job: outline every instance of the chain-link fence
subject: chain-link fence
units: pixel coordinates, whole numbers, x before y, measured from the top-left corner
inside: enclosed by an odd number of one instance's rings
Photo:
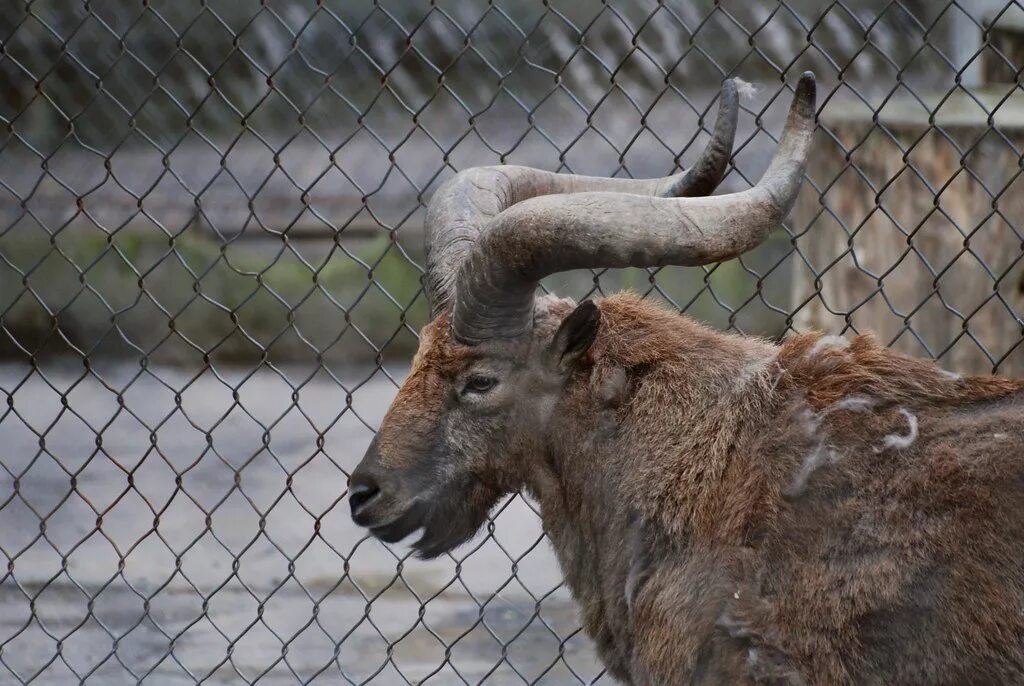
[[[629,287],[721,327],[776,337],[811,326],[837,333],[876,330],[888,343],[963,371],[1015,371],[1020,365],[1024,201],[1017,187],[1024,141],[1024,10],[1016,2],[647,0],[355,0],[232,2],[227,0],[8,0],[0,10],[0,631],[0,684],[608,683],[577,620],[532,505],[520,496],[505,502],[476,541],[433,563],[408,560],[408,549],[370,540],[348,520],[345,485],[402,377],[426,314],[421,289],[423,208],[433,189],[460,168],[501,162],[609,176],[661,176],[689,163],[705,144],[723,77],[744,78],[740,132],[724,191],[745,188],[766,166],[797,74],[810,67],[819,75],[820,125],[808,181],[788,224],[753,254],[712,268],[573,273],[549,280],[547,287],[578,298]]]

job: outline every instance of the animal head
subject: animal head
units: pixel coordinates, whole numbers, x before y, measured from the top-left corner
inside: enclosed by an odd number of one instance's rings
[[[535,295],[541,278],[572,269],[706,264],[730,259],[758,245],[784,218],[798,195],[814,123],[815,79],[808,73],[801,78],[779,146],[767,171],[754,188],[733,194],[710,196],[727,171],[739,109],[734,82],[725,81],[713,137],[694,167],[670,178],[643,180],[585,177],[511,166],[475,168],[457,174],[437,190],[427,210],[428,259],[425,283],[435,318],[425,327],[409,374],[350,481],[352,519],[386,542],[395,542],[421,529],[414,547],[423,558],[440,555],[472,537],[500,497],[521,487],[533,461],[544,455],[552,414],[576,374],[588,364],[588,351],[601,330],[600,308],[591,301],[580,303]]]

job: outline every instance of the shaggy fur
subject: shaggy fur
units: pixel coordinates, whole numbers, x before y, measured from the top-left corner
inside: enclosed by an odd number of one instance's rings
[[[955,377],[932,363],[892,353],[864,335],[846,343],[804,334],[777,346],[761,340],[725,335],[626,294],[600,301],[600,327],[594,343],[560,375],[537,363],[559,340],[571,302],[545,302],[531,340],[465,348],[449,339],[444,315],[429,326],[414,368],[382,427],[377,451],[364,465],[398,493],[412,479],[410,463],[430,464],[430,478],[476,484],[472,520],[444,540],[451,543],[476,526],[483,501],[522,487],[539,501],[544,523],[588,632],[613,676],[626,684],[743,683],[838,684],[919,684],[1015,683],[1024,681],[1024,479],[1021,382],[993,377]],[[509,394],[471,411],[452,398],[468,370],[497,362],[512,365],[497,372]],[[458,501],[461,495],[447,488],[429,497]]]

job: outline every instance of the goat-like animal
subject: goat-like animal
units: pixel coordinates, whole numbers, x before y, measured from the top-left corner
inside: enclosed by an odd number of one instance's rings
[[[543,520],[588,632],[611,673],[624,683],[964,684],[1024,682],[1024,415],[1020,381],[951,375],[932,363],[889,352],[864,335],[851,340],[800,334],[781,344],[723,334],[626,294],[579,304],[535,294],[538,281],[548,274],[572,268],[703,264],[731,258],[757,245],[784,218],[798,193],[814,122],[814,80],[802,77],[778,151],[763,179],[749,191],[707,198],[725,173],[736,122],[736,88],[726,82],[713,139],[696,167],[673,178],[645,181],[576,177],[516,167],[479,168],[458,174],[436,192],[427,215],[430,249],[426,284],[436,317],[424,329],[412,369],[349,485],[353,519],[389,543],[421,530],[414,547],[424,558],[444,553],[473,536],[501,496],[522,489],[539,501]]]

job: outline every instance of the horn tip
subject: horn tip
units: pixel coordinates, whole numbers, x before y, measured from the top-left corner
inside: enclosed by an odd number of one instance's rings
[[[720,94],[720,107],[730,113],[738,109],[738,86],[734,78],[728,78],[723,81]]]
[[[797,86],[797,96],[807,100],[813,101],[816,95],[816,77],[812,71],[806,71],[802,73]]]
[[[814,73],[810,71],[805,71],[801,76],[796,88],[793,103],[793,112],[803,119],[813,119],[815,114],[817,90],[816,85],[816,79]]]

